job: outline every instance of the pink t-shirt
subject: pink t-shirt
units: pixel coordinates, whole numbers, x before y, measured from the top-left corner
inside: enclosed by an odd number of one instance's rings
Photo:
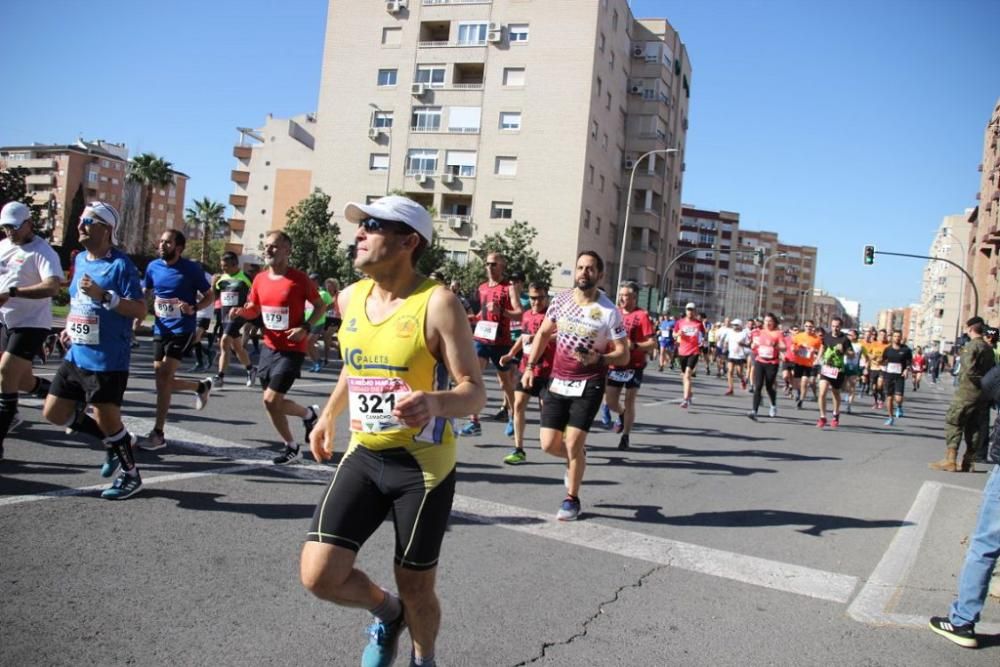
[[[678,342],[678,356],[689,356],[698,354],[700,350],[700,343],[699,334],[705,335],[705,327],[701,321],[690,319],[685,317],[676,321],[674,328],[675,336]]]

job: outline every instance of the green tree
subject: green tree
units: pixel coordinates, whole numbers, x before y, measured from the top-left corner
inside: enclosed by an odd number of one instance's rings
[[[41,228],[41,207],[35,205],[33,199],[27,192],[26,178],[29,174],[29,170],[19,167],[14,167],[0,171],[0,208],[13,201],[18,201],[25,204],[31,209],[32,221],[35,233],[47,238],[49,233]]]
[[[526,221],[514,221],[499,233],[486,235],[480,240],[476,252],[477,258],[468,262],[463,273],[477,271],[479,283],[484,279],[485,271],[482,259],[492,252],[501,252],[506,260],[506,271],[508,275],[517,272],[524,273],[527,282],[535,281],[551,285],[553,273],[561,264],[540,259],[534,243],[539,231]]]
[[[284,230],[292,240],[291,265],[303,271],[319,273],[323,278],[334,277],[343,280],[349,275],[350,265],[346,252],[340,248],[340,233],[339,226],[331,221],[330,196],[318,189],[291,208],[287,214],[287,223]]]
[[[427,275],[436,270],[443,270],[448,260],[448,251],[441,244],[438,236],[434,234],[432,243],[427,247],[417,263],[417,271],[423,275]]]
[[[200,253],[200,262],[214,267],[217,263],[208,264],[211,243],[221,230],[228,228],[228,224],[225,218],[225,204],[213,201],[205,197],[200,200],[194,200],[194,206],[185,209],[185,220],[188,224],[200,229],[202,233],[202,239],[207,242],[201,244]]]
[[[144,153],[135,157],[129,164],[127,177],[129,181],[140,183],[143,188],[143,209],[140,252],[145,253],[149,252],[149,230],[151,214],[152,192],[155,187],[165,187],[173,183],[172,164],[162,158],[150,153]]]
[[[192,239],[187,242],[185,250],[185,256],[201,262],[207,267],[210,273],[216,273],[220,264],[221,257],[225,250],[225,239],[210,239],[207,243],[202,239]]]

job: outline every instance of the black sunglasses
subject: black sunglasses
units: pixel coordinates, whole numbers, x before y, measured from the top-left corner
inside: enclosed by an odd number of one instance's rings
[[[402,234],[415,233],[415,230],[401,222],[382,219],[374,217],[369,217],[359,221],[358,225],[364,228],[366,232],[370,233],[377,232],[384,232]]]
[[[546,297],[540,296],[530,296],[528,297],[530,301],[536,301],[541,300]]]

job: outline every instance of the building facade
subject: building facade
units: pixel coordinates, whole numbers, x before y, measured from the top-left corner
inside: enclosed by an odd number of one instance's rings
[[[556,287],[571,286],[576,253],[593,248],[606,259],[606,287],[613,289],[624,246],[624,277],[648,286],[670,285],[662,270],[676,250],[691,70],[685,47],[667,20],[635,20],[625,0],[579,0],[571,3],[524,0],[402,0],[374,3],[367,0],[330,0],[319,103],[314,183],[332,195],[337,222],[345,201],[365,201],[399,190],[435,211],[437,235],[456,261],[466,261],[484,235],[502,231],[513,220],[527,221],[539,231],[535,246],[542,258],[562,264],[552,279]],[[636,175],[631,203],[626,197],[634,166]],[[629,230],[624,229],[625,208],[630,208]],[[647,151],[660,151],[638,161]]]
[[[733,275],[731,279],[757,290],[757,298],[750,313],[745,313],[741,316],[771,312],[777,315],[785,322],[801,322],[813,312],[813,299],[817,253],[817,248],[810,246],[801,246],[782,243],[776,233],[767,231],[753,231],[740,228],[738,246],[741,252],[733,259]],[[758,266],[753,257],[757,249],[763,250],[763,260]]]
[[[668,294],[670,307],[675,311],[692,301],[711,318],[744,317],[756,310],[757,292],[754,285],[733,279],[735,274],[733,264],[739,256],[739,214],[735,212],[705,210],[683,204],[677,244],[677,259],[675,264],[673,290]],[[752,253],[747,251],[747,259],[752,258]]]
[[[316,114],[309,113],[285,119],[275,118],[269,115],[263,127],[255,129],[237,127],[240,137],[232,152],[237,162],[230,175],[235,189],[228,199],[234,211],[229,220],[229,234],[226,249],[251,258],[259,255],[261,242],[269,230],[285,228],[288,210],[310,194],[313,188],[315,163],[315,140],[317,121]],[[331,187],[324,190],[330,195],[337,194],[339,188]]]
[[[1000,246],[1000,100],[998,100],[984,131],[983,156],[979,169],[981,173],[979,191],[976,195],[977,206],[968,217],[968,240],[969,260],[967,268],[973,276],[979,291],[978,309],[974,304],[974,297],[969,289],[963,299],[963,318],[967,319],[976,312],[994,326],[1000,323]]]
[[[916,304],[907,307],[883,309],[879,311],[876,320],[876,326],[879,330],[884,329],[890,334],[894,331],[902,332],[904,340],[908,343],[915,342],[918,328],[918,312],[921,306]]]
[[[936,345],[944,350],[964,332],[964,319],[961,306],[966,292],[970,290],[967,279],[958,268],[945,262],[929,260],[923,271],[920,305],[916,312],[914,342],[922,346]],[[970,212],[945,216],[930,246],[928,254],[933,257],[942,257],[965,267],[969,248],[967,235]]]

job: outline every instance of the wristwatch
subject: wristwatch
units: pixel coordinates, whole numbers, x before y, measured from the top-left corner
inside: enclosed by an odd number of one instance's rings
[[[13,298],[17,296],[18,289],[17,286],[11,286],[8,291],[9,297]]]
[[[112,293],[107,290],[101,298],[101,304],[104,305],[110,304],[112,300]]]

